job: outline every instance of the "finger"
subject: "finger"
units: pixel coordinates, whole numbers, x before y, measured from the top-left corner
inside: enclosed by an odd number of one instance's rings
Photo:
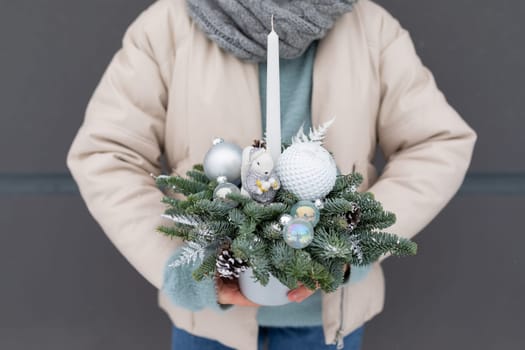
[[[240,306],[259,306],[259,305],[253,302],[248,299],[239,291],[225,291],[224,293],[220,293],[219,302],[219,303],[224,304],[230,304]]]
[[[254,303],[245,297],[240,291],[239,287],[237,283],[220,281],[217,285],[218,291],[217,290],[218,295],[218,299],[219,303],[224,304],[231,304],[241,306],[259,306],[258,304]]]
[[[254,306],[252,307],[260,306],[246,298],[239,290],[238,292],[234,293],[230,296],[231,300],[231,304],[237,305],[240,306]]]
[[[316,291],[308,289],[306,286],[302,285],[301,286],[292,290],[288,293],[288,298],[290,301],[299,302],[299,303],[303,301],[310,296]]]

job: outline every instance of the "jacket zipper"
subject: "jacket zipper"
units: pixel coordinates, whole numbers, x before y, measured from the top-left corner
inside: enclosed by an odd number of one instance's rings
[[[344,303],[345,287],[341,288],[340,315],[340,322],[339,327],[336,333],[336,336],[334,342],[336,344],[336,348],[339,350],[344,349],[343,329],[344,313]]]

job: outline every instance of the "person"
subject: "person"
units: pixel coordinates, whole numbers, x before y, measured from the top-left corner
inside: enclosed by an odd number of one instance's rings
[[[299,286],[288,295],[293,302],[280,308],[255,305],[244,297],[235,283],[225,283],[221,280],[195,283],[187,269],[170,268],[170,262],[180,254],[181,241],[169,239],[155,232],[157,227],[168,223],[160,215],[164,212],[163,195],[150,175],[162,173],[162,155],[172,173],[183,174],[194,164],[200,163],[216,135],[245,147],[264,134],[264,115],[266,35],[270,32],[270,17],[274,15],[276,32],[280,35],[282,124],[284,138],[288,138],[301,126],[319,125],[336,116],[323,145],[332,153],[342,174],[354,170],[363,174],[364,180],[359,190],[372,192],[388,211],[396,213],[397,221],[388,231],[410,239],[422,230],[452,198],[461,185],[471,160],[477,134],[448,103],[431,73],[420,60],[409,34],[390,13],[373,1],[327,0],[313,2],[272,0],[158,0],[141,13],[126,30],[121,47],[112,59],[88,104],[83,122],[68,153],[67,163],[90,212],[117,248],[142,275],[159,290],[159,303],[174,324],[172,346],[178,349],[234,349],[251,350],[265,346],[271,349],[327,349],[346,344],[346,349],[360,349],[364,324],[382,311],[384,300],[384,279],[380,261],[365,268],[349,267],[350,276],[335,293],[322,293]],[[377,145],[385,155],[386,164],[380,176],[372,163]]]

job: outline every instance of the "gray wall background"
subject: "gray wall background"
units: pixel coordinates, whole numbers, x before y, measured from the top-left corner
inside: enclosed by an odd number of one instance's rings
[[[0,277],[0,349],[169,349],[170,325],[168,319],[156,306],[156,292],[120,256],[89,215],[65,168],[66,152],[83,116],[87,102],[111,57],[118,48],[125,28],[151,0],[93,0],[84,2],[60,0],[35,1],[21,0],[0,0]],[[411,0],[379,0],[411,33],[421,57],[434,73],[437,81],[451,103],[478,132],[479,138],[471,169],[460,192],[443,212],[417,237],[421,252],[414,258],[386,260],[387,296],[384,312],[367,325],[364,349],[525,349],[525,301],[523,210],[525,206],[524,118],[525,102],[525,48],[523,44],[525,5],[517,1],[462,0],[450,1]]]

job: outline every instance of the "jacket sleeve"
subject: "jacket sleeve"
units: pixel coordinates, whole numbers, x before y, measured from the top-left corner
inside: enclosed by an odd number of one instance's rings
[[[176,266],[173,263],[177,261],[183,252],[182,248],[178,248],[168,261],[164,270],[164,282],[161,290],[167,295],[173,304],[192,311],[199,311],[205,308],[211,309],[217,312],[222,312],[230,309],[232,305],[219,304],[217,298],[214,280],[208,278],[198,282],[192,277],[192,272],[198,267],[202,260]]]
[[[396,214],[397,222],[386,230],[410,239],[424,228],[444,207],[460,188],[470,163],[477,135],[447,102],[442,92],[438,89],[432,73],[422,63],[416,52],[409,34],[389,13],[382,9],[382,20],[378,43],[379,49],[379,72],[381,92],[380,108],[376,126],[378,141],[387,161],[381,176],[368,190],[374,194],[376,199],[382,203],[385,209]]]
[[[157,226],[166,223],[160,218],[166,207],[161,202],[162,194],[156,187],[149,173],[160,174],[160,158],[164,141],[164,128],[167,100],[167,88],[160,69],[162,63],[155,54],[146,30],[152,24],[151,11],[144,11],[128,28],[122,40],[122,46],[113,57],[105,71],[88,104],[83,122],[67,155],[67,164],[76,182],[90,212],[116,247],[141,274],[157,288],[161,287],[165,263],[180,242],[167,238],[156,232]]]

